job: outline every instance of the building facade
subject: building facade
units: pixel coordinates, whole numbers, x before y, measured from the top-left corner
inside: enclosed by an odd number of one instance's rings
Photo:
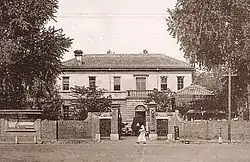
[[[140,54],[84,54],[79,50],[75,50],[75,58],[63,62],[64,67],[63,71],[58,80],[58,84],[60,87],[60,92],[64,100],[64,109],[65,113],[69,107],[71,98],[70,93],[70,87],[74,87],[75,85],[91,87],[94,86],[105,89],[105,94],[111,95],[113,100],[121,104],[120,110],[122,117],[122,122],[131,125],[135,116],[139,116],[143,118],[146,123],[149,115],[146,103],[145,102],[149,95],[155,89],[161,90],[161,91],[169,89],[175,92],[192,84],[192,73],[193,69],[190,64],[170,57],[162,54],[150,54],[146,53]]]

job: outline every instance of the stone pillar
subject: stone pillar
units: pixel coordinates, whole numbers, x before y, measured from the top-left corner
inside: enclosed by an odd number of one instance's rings
[[[148,104],[149,114],[149,120],[150,118],[149,123],[149,140],[157,140],[158,136],[157,134],[156,119],[156,108],[157,104],[155,102],[151,102]]]
[[[88,114],[91,115],[92,129],[92,134],[94,139],[98,142],[102,141],[101,140],[100,129],[100,114],[98,115],[90,113]]]
[[[40,143],[41,141],[41,119],[36,119],[35,123],[36,135],[34,138],[34,142],[36,143]]]
[[[0,137],[3,136],[4,136],[5,128],[6,130],[5,123],[5,119],[4,118],[0,118]]]
[[[119,116],[120,104],[114,103],[112,104],[111,105],[112,116],[111,123],[111,129],[110,140],[119,140],[119,133],[118,126],[119,122],[118,119],[119,121]]]

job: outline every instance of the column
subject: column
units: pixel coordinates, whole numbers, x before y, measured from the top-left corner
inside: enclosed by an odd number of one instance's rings
[[[148,104],[149,114],[149,120],[150,118],[149,123],[149,140],[157,140],[158,136],[157,134],[156,119],[156,108],[157,104],[155,102],[151,102]]]
[[[112,117],[111,122],[111,129],[110,140],[119,140],[119,133],[118,126],[119,122],[118,119],[119,121],[119,116],[120,104],[116,103],[112,103],[114,104],[111,104]]]

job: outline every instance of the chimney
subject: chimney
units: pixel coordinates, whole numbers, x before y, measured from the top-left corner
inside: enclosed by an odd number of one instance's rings
[[[115,54],[115,52],[114,51],[109,49],[107,52],[107,54]]]
[[[145,49],[143,49],[143,54],[148,54],[148,51]]]
[[[77,61],[81,61],[82,54],[83,54],[82,50],[75,50],[74,53],[75,58]]]
[[[110,49],[109,51],[108,49],[107,54],[111,54],[112,53]]]

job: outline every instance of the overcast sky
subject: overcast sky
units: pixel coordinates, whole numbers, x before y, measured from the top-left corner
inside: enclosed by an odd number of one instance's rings
[[[85,53],[106,53],[106,51],[110,49],[116,53],[141,53],[143,49],[147,49],[149,53],[161,53],[183,60],[183,53],[179,51],[179,46],[176,40],[171,37],[167,31],[167,28],[165,18],[167,15],[167,8],[172,8],[175,6],[176,0],[69,0],[59,0],[59,9],[57,14],[57,22],[50,22],[50,25],[54,25],[58,28],[63,28],[65,34],[74,39],[72,47],[69,53],[64,54],[64,60],[68,59],[73,57],[73,50],[80,49]]]

